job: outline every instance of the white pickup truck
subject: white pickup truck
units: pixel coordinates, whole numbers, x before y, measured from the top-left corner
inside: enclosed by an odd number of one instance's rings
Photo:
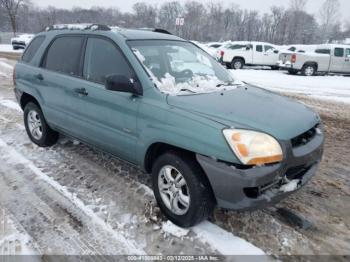
[[[276,64],[278,60],[279,55],[279,51],[277,46],[269,43],[261,42],[251,42],[242,41],[238,42],[232,42],[226,45],[217,52],[217,58],[220,62],[226,66],[231,69],[242,69],[246,65],[250,65],[269,66],[273,69],[278,69]]]
[[[308,76],[312,76],[319,72],[320,73],[331,73],[350,74],[350,45],[328,44],[330,45],[321,45],[316,48],[314,52],[296,53],[286,52],[282,52],[279,57],[279,61],[277,63],[278,66],[283,69],[287,69],[290,74],[298,74],[300,71],[302,75]]]

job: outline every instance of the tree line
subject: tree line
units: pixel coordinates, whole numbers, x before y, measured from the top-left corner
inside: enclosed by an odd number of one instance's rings
[[[161,2],[157,5],[152,5],[145,2],[139,2],[134,4],[132,12],[123,12],[116,7],[107,8],[95,7],[88,9],[83,8],[61,9],[53,7],[39,8],[27,0],[0,0],[0,31],[6,31],[36,33],[41,31],[46,27],[53,24],[70,23],[95,23],[113,25],[128,28],[163,28],[183,38],[205,42],[233,40],[264,41],[280,45],[295,44],[315,44],[342,40],[350,37],[350,23],[344,24],[339,20],[340,0],[324,0],[319,12],[315,15],[306,12],[305,7],[308,0],[291,0],[288,8],[272,6],[269,12],[263,13],[253,10],[242,9],[234,3],[228,6],[218,2],[211,2],[205,3],[197,1],[190,1],[183,3],[176,1]],[[183,17],[185,22],[183,26],[176,26],[175,21],[177,17]]]

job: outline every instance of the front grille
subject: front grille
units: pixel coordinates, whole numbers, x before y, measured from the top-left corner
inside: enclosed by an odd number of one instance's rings
[[[300,179],[309,171],[311,167],[309,166],[307,166],[303,165],[305,166],[300,166],[289,168],[286,173],[286,176],[288,180]]]
[[[291,141],[293,148],[298,147],[305,145],[311,141],[315,136],[317,133],[318,124],[312,128],[304,133],[292,139]]]

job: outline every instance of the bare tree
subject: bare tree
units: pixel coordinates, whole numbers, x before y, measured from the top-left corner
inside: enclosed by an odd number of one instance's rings
[[[24,4],[25,4],[26,0],[0,0],[0,3],[1,7],[5,9],[10,20],[13,33],[16,35],[17,29],[17,14],[20,7]]]
[[[300,11],[304,10],[308,1],[309,0],[290,0],[290,9],[294,11]]]
[[[340,14],[339,9],[340,11],[340,5],[339,0],[325,0],[325,1],[322,6],[319,13],[321,21],[321,31],[323,38],[323,40],[327,40],[329,41],[330,34],[333,34],[332,30],[339,22],[338,18]]]

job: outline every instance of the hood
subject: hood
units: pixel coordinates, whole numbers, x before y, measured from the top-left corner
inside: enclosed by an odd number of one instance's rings
[[[317,114],[303,104],[294,101],[286,97],[255,87],[246,85],[233,90],[206,94],[202,94],[183,96],[167,96],[168,104],[170,105],[207,118],[220,123],[228,127],[245,128],[262,131],[271,135],[280,140],[289,140],[305,132],[315,126],[320,120]]]

